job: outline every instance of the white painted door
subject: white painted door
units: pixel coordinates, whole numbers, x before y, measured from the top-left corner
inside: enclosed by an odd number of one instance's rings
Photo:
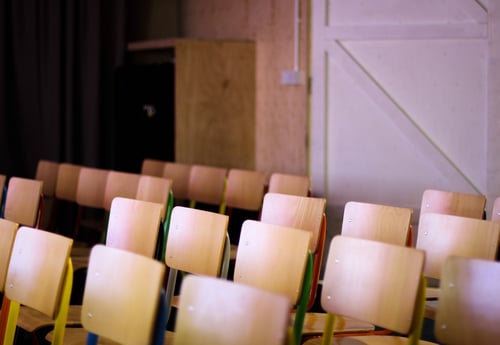
[[[499,117],[497,96],[498,90],[498,44],[489,40],[493,32],[498,31],[496,23],[488,25],[498,5],[470,0],[312,0],[312,63],[310,165],[313,193],[327,197],[330,222],[341,216],[345,202],[352,200],[379,203],[414,208],[414,216],[418,217],[421,195],[425,189],[430,188],[485,194],[490,202],[494,196],[500,196],[499,167]]]

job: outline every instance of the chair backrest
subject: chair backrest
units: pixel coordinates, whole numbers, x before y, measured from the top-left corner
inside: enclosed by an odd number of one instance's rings
[[[11,177],[8,184],[6,200],[5,203],[4,218],[26,226],[37,227],[41,218],[41,202],[43,187],[43,182],[38,180],[16,177]]]
[[[0,292],[4,293],[5,282],[13,244],[19,226],[17,223],[4,219],[0,219]]]
[[[313,256],[313,268],[309,300],[307,306],[307,310],[311,309],[315,301],[320,276],[325,244],[326,234],[326,217],[325,213],[326,205],[326,199],[321,198],[275,193],[267,193],[264,197],[260,221],[267,223],[296,228],[308,231],[312,234],[309,248]]]
[[[268,192],[273,193],[278,193],[295,195],[302,196],[309,196],[310,192],[310,180],[308,176],[296,175],[280,173],[272,173],[269,180]]]
[[[229,217],[223,214],[181,206],[175,206],[172,211],[165,253],[165,262],[169,269],[166,292],[168,314],[172,304],[172,300],[177,282],[177,275],[178,271],[186,272],[192,274],[217,277],[227,274],[225,266],[229,265],[229,244],[227,240],[227,230]]]
[[[464,344],[477,345],[487,345],[499,343],[500,335],[500,300],[497,295],[500,290],[500,263],[493,261],[460,257],[449,257],[444,264],[441,278],[442,286],[437,311],[435,325],[435,333],[438,340],[442,343],[452,345]]]
[[[158,160],[156,159],[146,158],[144,159],[143,159],[141,167],[140,174],[145,175],[160,177],[162,177],[163,173],[163,170],[166,163],[166,161]]]
[[[0,217],[3,217],[4,199],[4,195],[6,191],[6,182],[7,176],[3,174],[0,174]]]
[[[107,180],[108,175],[110,171],[105,169],[86,167],[81,167],[77,186],[76,199],[77,204],[81,206],[99,209],[104,209],[105,205],[104,198]]]
[[[252,211],[258,211],[261,209],[265,190],[265,174],[257,171],[237,169],[229,169],[227,179],[225,198],[225,207],[234,208]]]
[[[432,189],[428,189],[423,192],[419,219],[424,213],[439,213],[481,219],[484,215],[486,203],[486,198],[484,195],[445,191]]]
[[[109,171],[107,178],[104,195],[104,209],[109,212],[111,205],[112,201],[115,197],[134,198],[136,197],[139,182],[140,174],[131,173],[118,171]]]
[[[7,325],[7,321],[10,310],[10,300],[4,295],[6,277],[14,240],[19,226],[17,223],[4,219],[0,219],[0,291],[3,295],[2,303],[0,311],[0,339],[4,340]]]
[[[497,252],[499,239],[500,227],[500,223],[484,220],[472,218],[433,213],[425,213],[420,218],[416,247],[426,252],[426,259],[424,273],[427,277],[439,279],[444,262],[450,256],[460,256],[485,259],[494,260]]]
[[[188,200],[188,187],[190,175],[191,165],[177,162],[167,162],[164,166],[162,176],[172,180],[173,182],[173,190],[175,199],[180,200]]]
[[[287,296],[293,305],[298,304],[306,267],[311,233],[304,230],[251,220],[247,220],[243,223],[239,246],[235,263],[234,282],[243,283]]]
[[[124,345],[153,344],[154,337],[165,272],[164,264],[156,260],[127,251],[98,244],[91,250],[82,304],[81,320],[84,328],[90,333],[101,336]]]
[[[210,205],[222,206],[224,199],[225,185],[227,172],[227,168],[197,165],[193,165],[190,170],[190,174],[187,193],[192,207],[196,207],[196,203],[202,203]]]
[[[233,280],[238,283],[246,284],[288,297],[291,305],[295,306],[296,310],[293,331],[295,343],[299,344],[302,334],[302,330],[309,299],[311,287],[313,261],[309,246],[312,235],[309,231],[251,220],[246,220],[242,227],[235,263]]]
[[[381,242],[345,236],[335,236],[331,242],[328,257],[326,264],[321,299],[321,305],[328,313],[337,315],[346,316],[404,334],[414,333],[412,337],[420,338],[422,316],[421,311],[424,297],[423,290],[425,285],[422,273],[425,256],[424,251],[413,248]],[[326,334],[327,339],[332,335]]]
[[[156,248],[161,219],[162,210],[164,206],[162,204],[127,198],[115,197],[112,202],[107,229],[106,241],[106,245],[112,247],[130,251],[149,257],[154,257]]]
[[[43,195],[47,197],[53,197],[55,194],[55,192],[59,167],[59,163],[57,162],[46,160],[39,160],[37,164],[35,175],[35,179],[43,181]]]
[[[497,197],[494,201],[490,218],[491,220],[496,222],[500,222],[500,197]]]
[[[290,302],[285,296],[249,286],[211,277],[187,276],[181,288],[181,294],[175,330],[174,345],[202,344],[234,345],[232,344],[248,345],[252,344],[283,345],[287,338],[288,325],[290,316]]]
[[[12,345],[20,304],[36,310],[55,320],[54,337],[53,344],[61,344],[64,333],[64,329],[68,311],[71,292],[73,271],[69,256],[73,243],[72,239],[46,231],[23,226],[17,232],[12,250],[6,281],[5,295],[11,301],[5,343]]]
[[[166,178],[153,176],[144,175],[140,175],[136,192],[135,199],[153,202],[162,204],[164,206],[162,210],[162,219],[164,219],[167,211],[170,194],[172,187],[172,180]]]
[[[341,233],[342,235],[380,241],[398,245],[404,245],[407,243],[413,210],[411,208],[407,208],[377,204],[351,201],[346,203],[344,210]]]
[[[141,175],[139,179],[139,184],[137,190],[136,199],[141,200],[159,203],[163,205],[161,216],[162,224],[158,239],[157,254],[157,258],[162,261],[164,261],[164,256],[166,248],[166,243],[172,210],[174,206],[174,198],[172,189],[173,181],[170,179],[162,177],[151,176],[145,175]]]
[[[181,271],[203,275],[214,276],[218,276],[220,273],[227,230],[228,216],[208,211],[189,208],[188,207],[176,206],[172,212],[169,232],[168,236],[165,261],[168,267]]]
[[[67,163],[60,163],[59,165],[56,184],[55,191],[55,195],[57,199],[64,200],[72,202],[76,202],[77,189],[78,185],[81,166],[73,164]]]
[[[264,197],[260,219],[262,222],[307,230],[312,234],[310,245],[311,252],[314,253],[318,250],[318,245],[321,233],[326,206],[326,199],[313,197],[300,196],[277,193],[266,193]]]

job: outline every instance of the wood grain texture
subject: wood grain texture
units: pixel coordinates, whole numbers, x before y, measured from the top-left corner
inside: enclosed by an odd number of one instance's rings
[[[185,163],[254,169],[255,165],[255,43],[248,41],[176,40],[176,124],[176,160]]]

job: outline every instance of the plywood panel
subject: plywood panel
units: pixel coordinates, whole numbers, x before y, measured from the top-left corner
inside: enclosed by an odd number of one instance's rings
[[[182,31],[185,36],[210,39],[244,39],[255,40],[257,46],[256,53],[256,94],[255,163],[258,170],[271,172],[278,171],[299,174],[307,174],[307,132],[308,128],[307,91],[306,85],[286,86],[280,84],[281,71],[293,69],[294,59],[294,0],[182,0],[183,26]],[[299,47],[300,69],[307,73],[307,51],[308,1],[299,0],[301,18]]]
[[[176,42],[176,160],[183,162],[227,167],[255,169],[255,46],[254,42],[201,40],[183,39]]]

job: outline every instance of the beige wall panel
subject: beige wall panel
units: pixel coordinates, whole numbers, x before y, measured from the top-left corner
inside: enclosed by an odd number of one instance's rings
[[[183,33],[188,37],[219,39],[246,39],[255,40],[257,44],[256,60],[255,169],[270,172],[277,171],[301,174],[307,173],[307,151],[306,140],[308,119],[307,114],[307,90],[305,85],[293,86],[285,86],[280,83],[281,71],[292,70],[294,63],[294,21],[295,17],[293,0],[184,0],[182,4],[183,22]],[[300,6],[302,19],[300,29],[300,69],[307,72],[306,53],[307,0],[300,0]]]
[[[255,169],[255,44],[251,42],[196,40],[176,40],[176,160],[187,163],[194,163],[226,167]]]

